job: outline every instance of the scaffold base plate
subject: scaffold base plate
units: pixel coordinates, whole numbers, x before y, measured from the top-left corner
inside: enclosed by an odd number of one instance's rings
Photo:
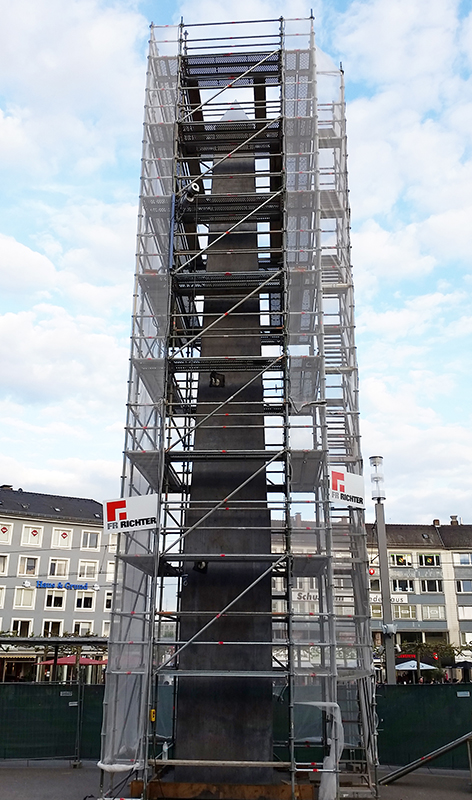
[[[147,786],[147,800],[162,800],[166,798],[173,800],[218,800],[291,800],[292,796],[290,783],[256,785],[250,784],[222,784],[170,782],[155,780],[151,780]],[[297,784],[295,788],[295,797],[299,800],[316,800],[317,790],[312,784]],[[130,790],[132,798],[141,798],[143,789],[143,782],[138,780],[130,782]]]

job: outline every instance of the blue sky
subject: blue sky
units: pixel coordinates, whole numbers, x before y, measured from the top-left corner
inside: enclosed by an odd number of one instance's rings
[[[0,455],[2,481],[31,490],[106,498],[118,495],[124,422],[146,58],[149,23],[172,24],[183,16],[188,22],[229,19],[227,5],[215,0],[184,0],[183,4],[86,0],[0,0],[0,344],[2,368]],[[353,249],[364,456],[383,454],[387,486],[386,519],[407,522],[448,521],[451,513],[471,522],[472,444],[471,420],[472,254],[472,28],[471,3],[454,0],[318,0],[313,3],[319,47],[344,66],[346,79]],[[237,6],[238,19],[308,16],[311,4],[242,0]]]

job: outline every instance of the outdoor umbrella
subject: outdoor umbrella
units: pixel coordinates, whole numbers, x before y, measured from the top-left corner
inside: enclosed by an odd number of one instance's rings
[[[413,671],[418,669],[418,665],[416,660],[410,660],[400,664],[396,666],[396,670],[403,671]],[[432,670],[436,669],[436,667],[420,662],[420,670]]]
[[[45,665],[52,665],[55,663],[58,665],[76,665],[76,655],[68,655],[70,656],[59,657],[56,662],[52,659],[47,660],[39,662],[40,664]],[[81,655],[79,663],[81,666],[96,665],[103,665],[107,664],[107,660],[98,660],[82,656]]]

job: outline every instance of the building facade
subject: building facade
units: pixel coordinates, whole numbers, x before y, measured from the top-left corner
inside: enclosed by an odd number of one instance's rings
[[[21,637],[108,636],[114,572],[114,553],[117,543],[112,534],[104,534],[102,527],[102,505],[95,500],[34,493],[2,486],[0,492],[0,633]],[[3,666],[0,661],[0,680],[5,678],[6,653],[2,653]]]
[[[397,627],[395,638],[396,644],[402,647],[417,643],[448,644],[463,649],[472,644],[472,525],[460,523],[456,517],[451,517],[451,523],[445,525],[435,518],[432,525],[386,524],[392,615]],[[375,524],[368,524],[370,599],[374,643],[380,645],[382,641],[382,600],[380,592],[380,576]]]

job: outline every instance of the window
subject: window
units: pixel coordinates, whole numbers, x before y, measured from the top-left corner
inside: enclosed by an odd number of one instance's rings
[[[110,533],[109,536],[108,552],[111,553],[116,553],[117,549],[117,545],[118,535],[117,533]]]
[[[441,565],[441,560],[440,555],[436,554],[419,554],[419,567],[432,567]]]
[[[73,529],[65,528],[53,528],[52,532],[51,547],[57,549],[55,548],[66,549],[70,549],[72,545],[73,533]]]
[[[74,621],[74,635],[79,636],[87,636],[92,634],[93,625],[92,621]]]
[[[107,620],[102,623],[102,636],[105,637],[109,637],[110,633],[110,622],[111,621]]]
[[[380,579],[376,578],[372,578],[374,579],[370,579],[370,591],[375,592],[379,592],[380,590]]]
[[[14,608],[24,608],[33,609],[35,605],[35,594],[36,590],[33,588],[19,587],[15,587],[14,604]]]
[[[42,542],[43,528],[28,525],[24,525],[23,528],[21,540],[21,545],[31,547],[40,547]]]
[[[0,575],[7,575],[8,573],[8,556],[6,555],[0,555]]]
[[[39,565],[39,557],[24,556],[20,556],[19,560],[18,569],[18,576],[34,576],[38,575]]]
[[[467,593],[472,592],[472,580],[460,580],[456,581],[457,592]]]
[[[43,636],[47,637],[54,636],[62,636],[63,620],[43,620]]]
[[[409,579],[392,579],[392,592],[415,592],[414,581]]]
[[[46,609],[64,609],[66,604],[66,593],[64,590],[56,589],[48,589],[46,593],[45,606]]]
[[[110,611],[112,607],[113,592],[111,591],[107,591],[105,592],[104,605],[104,611]]]
[[[51,558],[49,565],[49,576],[64,578],[68,577],[69,567],[69,559]]]
[[[105,577],[106,582],[113,582],[114,580],[115,566],[115,562],[113,561],[108,561],[107,564],[106,575],[106,579]]]
[[[411,553],[404,554],[400,554],[390,554],[390,561],[392,566],[402,567],[407,566],[412,566],[412,557]]]
[[[458,616],[460,620],[472,620],[472,606],[458,606]]]
[[[381,604],[371,604],[371,617],[374,619],[382,619],[382,608]]]
[[[461,644],[461,645],[465,647],[471,645],[472,643],[472,632],[461,632],[460,636]]]
[[[13,523],[2,523],[0,526],[0,543],[3,544],[10,545],[13,527]]]
[[[472,565],[472,553],[454,553],[453,556],[454,563],[457,565],[461,565],[465,566]]]
[[[79,565],[78,578],[84,578],[90,580],[97,580],[98,570],[98,561],[79,561]]]
[[[417,619],[417,612],[416,605],[399,604],[395,604],[392,606],[393,616],[394,619]]]
[[[4,606],[5,595],[6,587],[4,586],[0,586],[0,608],[3,608]],[[1,631],[1,627],[0,629]]]
[[[82,533],[81,549],[99,550],[100,544],[100,533],[96,531],[91,531],[83,530]]]
[[[423,620],[445,620],[446,617],[445,612],[445,606],[441,605],[422,605],[422,616]]]
[[[85,610],[94,610],[95,602],[95,593],[93,592],[78,590],[76,596],[76,609]]]
[[[15,634],[22,637],[27,637],[31,635],[32,631],[32,620],[18,619],[12,619],[11,626],[11,631]]]
[[[424,593],[443,593],[443,587],[442,580],[432,579],[426,580],[421,580],[421,591]]]

